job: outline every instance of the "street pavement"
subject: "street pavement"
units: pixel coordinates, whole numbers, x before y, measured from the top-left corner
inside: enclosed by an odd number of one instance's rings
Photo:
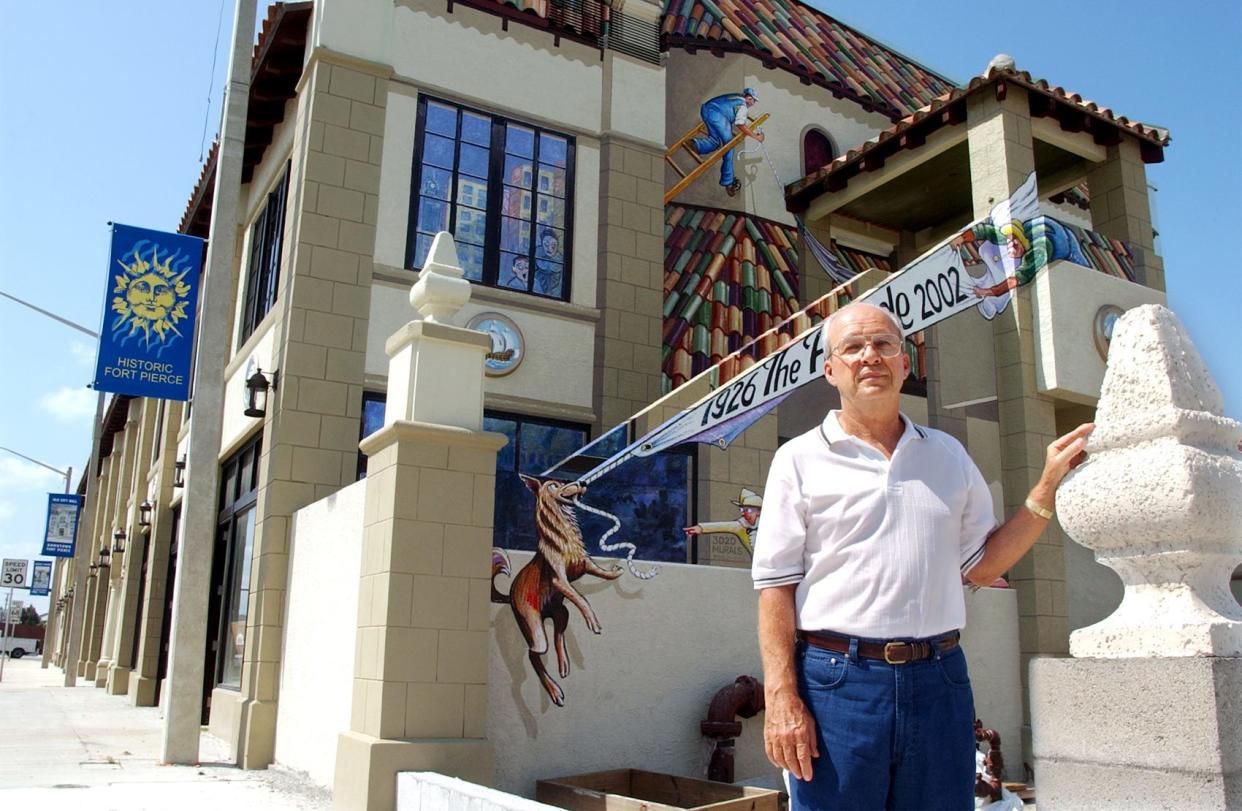
[[[228,744],[204,732],[201,737],[199,766],[160,765],[161,714],[158,708],[134,708],[125,696],[110,696],[79,678],[77,688],[63,688],[63,672],[56,668],[41,669],[39,656],[6,661],[0,688],[0,808],[85,809],[96,811],[151,809],[186,811],[233,809],[258,809],[324,811],[331,808],[330,793],[312,784],[305,776],[275,767],[265,770],[241,770],[230,764]]]

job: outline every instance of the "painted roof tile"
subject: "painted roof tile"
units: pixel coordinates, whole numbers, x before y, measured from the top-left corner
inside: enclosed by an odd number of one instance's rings
[[[820,84],[895,119],[925,105],[953,88],[955,84],[818,10],[794,0],[665,0],[661,37],[664,46],[717,48],[749,52],[775,66],[784,68],[810,82]]]
[[[825,317],[834,307],[824,300],[802,313],[796,228],[758,217],[685,205],[666,206],[662,384],[667,392],[724,360],[717,382],[724,382]],[[872,267],[891,270],[887,260],[834,245],[833,249],[844,264],[859,271]]]

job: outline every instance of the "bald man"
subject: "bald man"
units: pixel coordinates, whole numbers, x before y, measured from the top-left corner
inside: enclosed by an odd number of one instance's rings
[[[1058,439],[1048,447],[1044,471],[1022,508],[998,528],[986,482],[959,442],[947,434],[916,424],[900,412],[900,389],[910,369],[898,322],[885,309],[858,302],[840,310],[824,323],[825,377],[840,392],[841,408],[830,412],[819,426],[779,448],[769,471],[752,572],[759,599],[759,635],[766,692],[765,744],[769,760],[788,772],[793,809],[973,809],[974,770],[973,696],[958,633],[966,622],[962,576],[981,586],[989,585],[1028,551],[1052,517],[1056,489],[1064,475],[1080,461],[1090,423]]]

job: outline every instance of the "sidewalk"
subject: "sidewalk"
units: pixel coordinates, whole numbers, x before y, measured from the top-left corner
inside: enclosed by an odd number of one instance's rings
[[[249,772],[230,765],[226,743],[204,733],[200,741],[200,766],[163,766],[158,764],[161,736],[161,718],[159,709],[133,707],[125,697],[108,695],[93,686],[63,687],[63,672],[53,666],[42,670],[38,656],[6,661],[0,691],[0,807],[89,808],[93,811],[152,809],[184,811],[231,809],[324,810],[332,808],[328,792],[311,784],[301,775],[276,768]]]

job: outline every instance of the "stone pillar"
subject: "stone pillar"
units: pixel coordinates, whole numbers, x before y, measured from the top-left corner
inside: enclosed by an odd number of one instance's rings
[[[111,484],[104,507],[106,518],[97,534],[101,549],[111,550],[114,544],[114,533],[118,530],[129,531],[128,515],[136,466],[142,400],[133,397],[125,405],[126,419],[124,428],[113,436],[113,449],[108,461],[112,471]],[[122,598],[125,574],[125,555],[112,556],[104,581],[104,571],[100,570],[101,588],[106,589],[107,607],[104,618],[102,641],[96,674],[96,686],[104,689],[108,686],[112,669],[117,660],[117,644],[120,639],[120,630],[125,624],[125,606]]]
[[[142,624],[134,644],[138,646],[138,661],[129,682],[129,697],[136,706],[154,706],[157,689],[159,650],[163,626],[165,601],[173,598],[167,591],[167,572],[172,543],[173,509],[171,505],[174,492],[172,484],[175,473],[177,441],[183,407],[179,402],[165,401],[162,406],[164,413],[162,433],[152,436],[153,443],[160,448],[159,459],[154,463],[152,476],[156,486],[146,491],[154,504],[151,525],[146,534],[145,542],[149,548],[147,555],[147,580],[143,605],[138,608],[142,613]]]
[[[1097,624],[1075,631],[1069,644],[1074,659],[1037,659],[1031,666],[1031,697],[1040,808],[1144,808],[1221,809],[1242,807],[1242,611],[1229,590],[1230,575],[1242,556],[1242,423],[1223,417],[1223,399],[1187,334],[1172,313],[1156,304],[1129,310],[1116,324],[1087,462],[1064,481],[1057,501],[1067,531],[1122,577],[1126,590],[1118,610]]]
[[[252,572],[252,589],[241,690],[223,700],[242,700],[239,763],[246,768],[263,768],[274,759],[277,697],[280,675],[291,517],[295,511],[333,493],[356,479],[381,157],[390,71],[360,63],[332,64],[317,54],[306,68],[299,91],[294,153],[288,201],[290,241],[287,245],[277,298],[280,383],[270,398],[263,444]]]
[[[1043,471],[1046,446],[1056,437],[1055,402],[1036,392],[1034,322],[1029,286],[1016,289],[1009,307],[993,321],[1003,494],[1006,516],[1020,508]],[[968,139],[974,216],[987,216],[994,205],[1010,196],[1035,168],[1027,94],[1022,88],[1009,86],[1002,100],[991,89],[968,98],[967,112]],[[1062,535],[1054,519],[1028,554],[1009,572],[1010,583],[1017,591],[1019,611],[1019,635],[1024,696],[1023,751],[1029,751],[1029,702],[1025,701],[1027,663],[1036,654],[1063,654],[1067,652],[1068,614],[1065,596],[1065,567]]]
[[[113,660],[113,652],[118,616],[121,606],[118,597],[119,590],[112,575],[113,570],[111,563],[108,569],[100,571],[100,590],[105,596],[105,606],[99,659],[96,666],[95,687],[106,689]],[[115,561],[118,568],[120,561]]]
[[[137,506],[145,499],[155,418],[151,405],[159,401],[136,398],[129,403],[129,417],[124,437],[124,453],[122,460],[126,473],[123,490],[119,494],[116,527],[126,532],[125,552],[112,554],[112,570],[114,574],[115,614],[109,639],[110,663],[106,679],[106,689],[110,695],[127,695],[134,643],[134,620],[140,608],[137,601],[144,540],[137,526]]]
[[[392,809],[397,771],[433,770],[486,785],[492,776],[492,747],[485,735],[490,614],[490,575],[496,451],[506,442],[502,435],[482,431],[484,358],[491,341],[485,334],[445,324],[470,297],[449,233],[438,234],[410,298],[423,317],[399,330],[386,343],[390,362],[385,426],[361,443],[368,460],[355,672],[350,729],[339,737],[333,794],[336,807],[346,809]]]
[[[599,237],[599,279],[597,305],[602,312],[601,325],[596,332],[595,399],[599,431],[605,431],[629,419],[661,396],[661,359],[663,316],[663,249],[664,217],[663,194],[664,165],[662,149],[611,134],[601,139],[601,167]]]
[[[54,561],[51,592],[49,596],[49,608],[45,634],[43,651],[41,659],[41,667],[46,670],[54,657],[54,651],[61,628],[60,613],[57,609],[58,601],[65,590],[62,586],[62,574],[65,564],[64,558],[57,557]]]
[[[97,679],[99,661],[101,654],[110,586],[107,578],[109,570],[100,568],[92,581],[92,588],[90,596],[90,630],[89,645],[86,649],[86,665],[82,675],[89,681],[94,682],[96,686],[100,686]]]
[[[94,626],[95,598],[94,598],[97,581],[97,577],[93,575],[87,575],[84,592],[78,595],[76,602],[80,603],[83,619],[83,629],[79,657],[76,663],[69,663],[75,668],[77,677],[93,680],[94,674],[94,668],[93,663],[89,662],[91,642]]]
[[[1090,210],[1093,230],[1127,243],[1134,249],[1139,283],[1155,289],[1165,291],[1163,260],[1154,252],[1154,235],[1145,170],[1138,143],[1124,134],[1119,144],[1108,146],[1106,159],[1088,171],[1087,181],[1090,193]]]

